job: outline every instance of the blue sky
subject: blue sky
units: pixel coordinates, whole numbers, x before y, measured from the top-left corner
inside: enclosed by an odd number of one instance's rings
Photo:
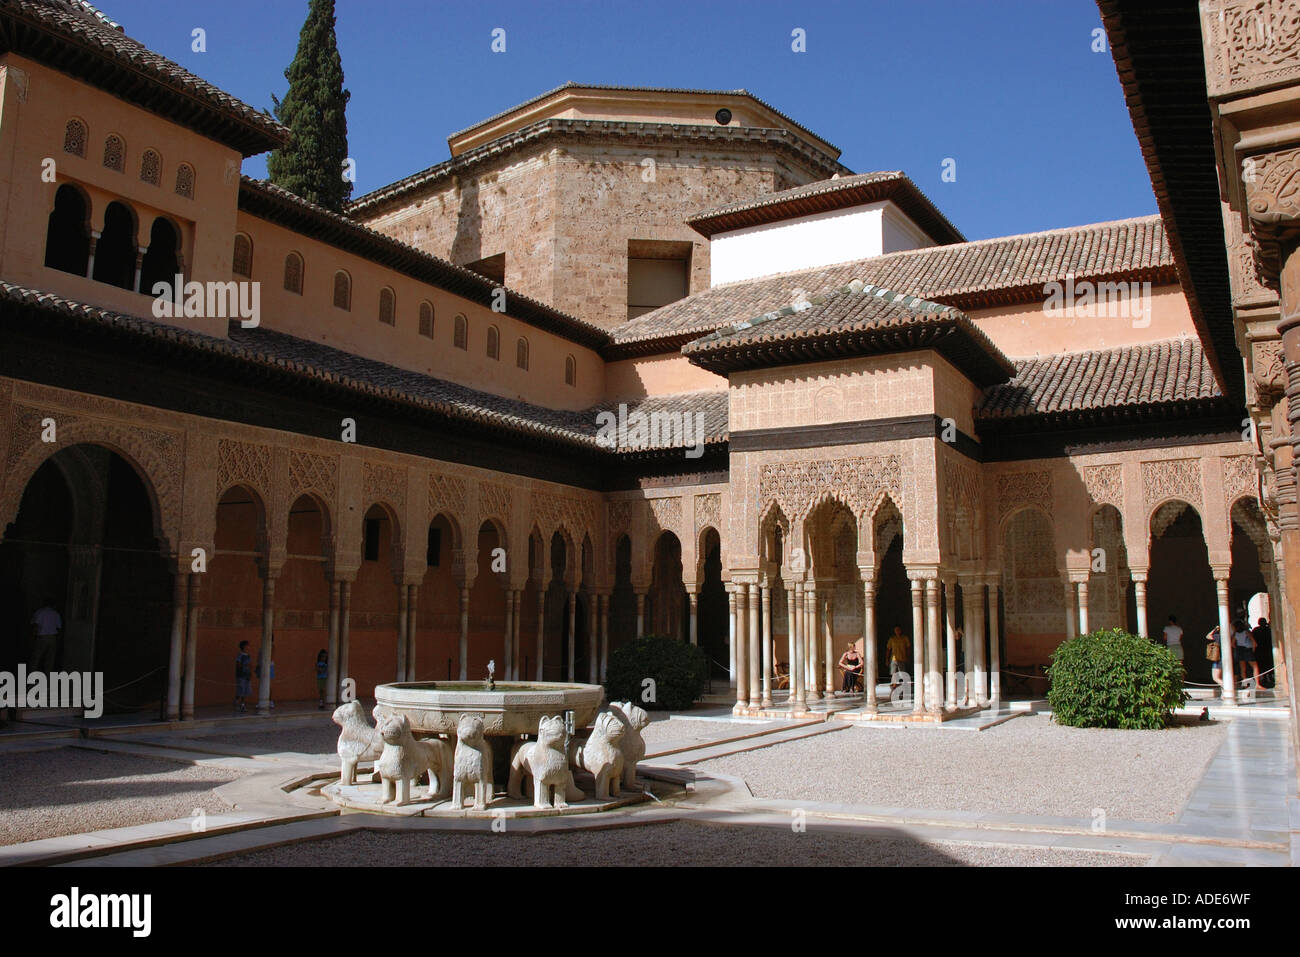
[[[1094,0],[933,0],[834,2],[700,2],[444,2],[440,0],[338,0],[338,35],[350,100],[348,141],[357,166],[356,196],[449,157],[445,136],[564,82],[749,90],[839,147],[854,172],[902,168],[971,239],[1155,213],[1155,202],[1109,52],[1092,52],[1092,31],[1101,26]],[[135,38],[259,108],[285,92],[284,70],[294,53],[308,0],[102,0],[101,7]],[[206,29],[207,52],[191,51],[191,30]],[[491,31],[506,29],[506,53],[491,52]],[[956,182],[940,181],[944,159],[956,160]],[[793,53],[791,32],[805,30],[807,51]],[[264,176],[264,158],[246,160],[245,172]]]

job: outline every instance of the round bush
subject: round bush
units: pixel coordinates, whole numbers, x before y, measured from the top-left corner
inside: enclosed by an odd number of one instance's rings
[[[654,636],[646,636],[614,650],[610,655],[606,676],[606,688],[610,700],[629,700],[648,709],[683,709],[688,707],[700,696],[707,678],[707,658],[702,649],[681,640]],[[647,684],[645,679],[651,679],[654,684]]]
[[[1116,628],[1083,635],[1062,643],[1053,654],[1048,673],[1050,684],[1048,700],[1057,723],[1070,726],[1133,729],[1160,729],[1172,723],[1174,709],[1186,703],[1188,697],[1183,689],[1184,666],[1167,647]]]

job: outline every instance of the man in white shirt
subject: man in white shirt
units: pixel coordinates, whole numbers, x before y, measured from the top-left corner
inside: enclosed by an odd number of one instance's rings
[[[1183,631],[1176,621],[1176,616],[1170,615],[1168,619],[1168,623],[1163,630],[1166,645],[1180,661],[1184,660],[1182,641]]]
[[[57,664],[58,637],[62,627],[61,615],[53,608],[55,599],[48,596],[43,606],[37,609],[31,620],[33,630],[34,642],[31,667],[33,671],[51,671]]]

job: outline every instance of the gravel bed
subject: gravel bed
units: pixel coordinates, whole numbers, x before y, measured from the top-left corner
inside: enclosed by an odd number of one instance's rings
[[[1226,733],[1226,724],[1189,722],[1161,731],[1082,729],[1057,726],[1046,716],[1032,714],[980,732],[945,731],[932,728],[856,728],[699,763],[699,768],[742,777],[757,797],[861,805],[1091,818],[1098,807],[1110,818],[1147,822],[1169,822],[1180,812]]]
[[[725,826],[675,822],[660,825],[533,835],[441,833],[424,831],[390,832],[357,832],[337,837],[278,847],[210,862],[212,866],[367,866],[381,862],[386,866],[690,866],[1138,866],[1146,863],[1146,857],[1073,850],[998,847],[954,842],[920,842],[888,830],[881,832],[819,831],[813,823],[805,833],[796,834],[788,828]]]
[[[656,746],[672,743],[683,743],[704,742],[756,733],[764,728],[762,724],[745,722],[714,721],[699,719],[668,718],[654,720],[641,732],[649,750],[654,751]]]
[[[212,789],[242,777],[242,772],[230,769],[189,765],[164,759],[63,747],[48,750],[0,754],[0,846],[86,832],[190,817],[196,807],[210,813],[224,813],[232,808],[213,794]]]
[[[241,731],[224,729],[219,732],[208,735],[193,735],[187,738],[197,746],[207,749],[229,745],[239,749],[250,749],[260,753],[296,752],[311,755],[337,754],[337,742],[340,730],[327,716],[318,725],[265,728],[255,731]],[[178,739],[175,746],[184,747],[184,740]]]

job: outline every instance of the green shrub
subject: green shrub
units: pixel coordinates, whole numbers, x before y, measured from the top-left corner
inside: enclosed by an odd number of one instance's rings
[[[1133,729],[1159,729],[1167,726],[1173,721],[1173,710],[1186,702],[1183,665],[1167,647],[1117,628],[1076,637],[1061,644],[1053,654],[1048,673],[1050,684],[1048,700],[1057,723],[1070,726]]]
[[[648,709],[683,709],[688,707],[700,696],[707,678],[708,659],[702,649],[687,642],[664,637],[646,636],[614,650],[610,655],[606,676],[606,688],[610,700],[629,700]],[[645,679],[653,679],[653,686],[645,685]]]

